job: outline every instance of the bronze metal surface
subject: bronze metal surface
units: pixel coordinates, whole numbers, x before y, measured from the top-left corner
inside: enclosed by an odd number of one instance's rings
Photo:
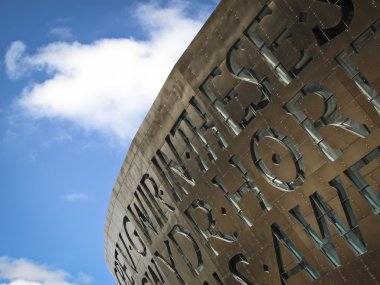
[[[133,141],[112,192],[105,224],[105,254],[107,265],[119,284],[227,284],[380,284],[380,128],[380,2],[365,0],[272,0],[224,0],[219,5],[173,69]]]

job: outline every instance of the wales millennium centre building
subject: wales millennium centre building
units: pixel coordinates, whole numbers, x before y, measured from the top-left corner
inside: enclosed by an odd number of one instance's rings
[[[380,284],[380,276],[380,2],[375,0],[223,0],[219,5],[174,67],[131,144],[111,195],[105,225],[105,254],[107,265],[119,285],[139,284],[220,285],[251,284]]]

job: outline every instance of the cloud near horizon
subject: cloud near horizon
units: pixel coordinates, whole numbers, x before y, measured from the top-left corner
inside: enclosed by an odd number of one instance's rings
[[[165,8],[150,4],[139,6],[137,10],[137,18],[141,28],[147,32],[147,38],[143,40],[137,40],[133,38],[117,38],[101,39],[89,44],[84,44],[77,42],[54,42],[41,47],[33,54],[27,54],[27,46],[21,41],[13,42],[7,51],[5,57],[6,70],[9,78],[14,80],[37,71],[45,73],[48,78],[42,82],[32,82],[24,88],[16,103],[26,113],[36,119],[49,118],[68,120],[88,131],[97,131],[124,141],[133,138],[138,128],[174,65],[201,27],[203,23],[199,20],[190,18],[185,14],[185,7],[174,4]]]
[[[24,258],[18,259],[11,259],[4,256],[0,256],[0,285],[76,285],[80,283],[87,284],[91,282],[92,278],[84,273],[80,272],[76,278],[75,278],[68,273],[62,270],[53,270],[44,265],[39,264]]]

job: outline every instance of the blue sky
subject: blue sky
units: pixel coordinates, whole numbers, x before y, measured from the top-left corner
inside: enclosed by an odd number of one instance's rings
[[[102,0],[0,0],[0,227],[0,285],[46,285],[115,284],[104,263],[103,246],[103,229],[109,196],[129,146],[131,140],[172,67],[217,4],[216,0],[200,1],[136,1]]]

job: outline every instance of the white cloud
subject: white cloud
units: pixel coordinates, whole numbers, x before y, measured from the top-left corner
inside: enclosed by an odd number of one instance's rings
[[[64,199],[70,202],[79,201],[84,201],[88,200],[88,196],[84,193],[71,193],[69,194],[64,196]]]
[[[56,28],[52,28],[48,33],[49,35],[54,36],[61,40],[67,40],[72,38],[73,37],[71,28],[65,27],[54,27]]]
[[[164,8],[150,4],[141,6],[137,9],[138,21],[147,32],[147,40],[138,40],[131,38],[102,39],[90,44],[57,42],[51,43],[38,49],[36,53],[29,55],[25,54],[25,45],[21,42],[13,42],[6,55],[6,66],[9,77],[15,79],[26,73],[38,70],[44,72],[50,77],[41,83],[32,83],[25,87],[17,104],[30,115],[37,119],[44,118],[55,118],[68,120],[88,131],[97,131],[124,140],[132,138],[174,65],[202,25],[201,21],[186,17],[184,7],[177,4]]]
[[[1,283],[0,285],[45,285],[39,282],[29,281],[20,279],[18,280],[12,281],[9,283]]]
[[[22,42],[20,41],[16,41],[11,44],[6,53],[4,61],[6,66],[6,72],[9,78],[14,80],[20,77],[26,72],[26,68],[27,64],[24,55],[26,49],[26,45]]]
[[[38,264],[33,262],[26,259],[10,259],[7,257],[0,257],[0,280],[6,280],[6,283],[2,283],[1,285],[74,285],[76,284],[68,280],[72,279],[71,278],[70,274],[64,271],[60,270],[53,270],[44,265]]]

